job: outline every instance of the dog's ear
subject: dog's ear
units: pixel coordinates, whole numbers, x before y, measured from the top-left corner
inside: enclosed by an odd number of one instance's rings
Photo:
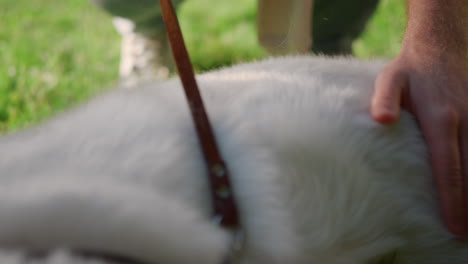
[[[66,181],[53,177],[52,181],[40,176],[41,181],[29,181],[25,183],[0,187],[0,244],[23,248],[46,250],[65,246],[73,249],[114,254],[151,263],[220,263],[226,253],[231,235],[216,225],[206,216],[174,199],[170,199],[152,189],[144,189],[127,184],[103,182],[83,182],[83,179],[94,179],[88,177],[66,177]]]

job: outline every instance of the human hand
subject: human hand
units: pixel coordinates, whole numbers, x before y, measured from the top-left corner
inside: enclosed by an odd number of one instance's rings
[[[401,106],[410,111],[415,117],[422,131],[430,152],[432,168],[439,195],[443,218],[446,225],[452,233],[458,236],[464,236],[468,230],[468,187],[468,158],[468,71],[465,54],[457,54],[451,53],[446,50],[428,49],[404,46],[398,57],[391,61],[378,76],[375,85],[375,91],[371,105],[371,115],[377,121],[384,124],[393,122],[398,119]]]

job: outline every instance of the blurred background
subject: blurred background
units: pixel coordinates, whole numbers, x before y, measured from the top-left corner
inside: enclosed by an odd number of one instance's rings
[[[0,132],[17,129],[46,118],[52,114],[80,102],[93,95],[111,87],[117,82],[120,51],[120,37],[116,32],[111,22],[111,17],[86,0],[0,0]],[[258,45],[256,34],[256,0],[186,0],[177,10],[190,55],[197,71],[204,71],[239,62],[249,61],[267,56],[266,52]],[[405,25],[404,0],[382,0],[363,34],[353,44],[353,52],[355,56],[363,58],[389,58],[397,54]]]

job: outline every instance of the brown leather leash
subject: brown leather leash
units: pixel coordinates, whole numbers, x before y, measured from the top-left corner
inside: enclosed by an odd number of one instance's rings
[[[220,224],[225,227],[230,228],[235,228],[239,227],[239,220],[237,207],[234,199],[228,171],[219,151],[199,90],[196,82],[194,73],[176,15],[172,4],[170,0],[159,0],[163,19],[165,24],[173,55],[183,86],[197,134],[202,150],[207,167],[208,175],[211,187],[212,204],[215,218],[219,218]]]

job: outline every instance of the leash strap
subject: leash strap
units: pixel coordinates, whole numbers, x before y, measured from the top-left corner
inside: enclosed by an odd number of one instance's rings
[[[230,228],[236,228],[239,224],[237,208],[234,199],[232,189],[229,178],[229,172],[221,156],[200,94],[192,67],[180,28],[175,11],[170,0],[159,0],[163,18],[174,58],[183,86],[197,134],[202,150],[207,167],[208,176],[210,181],[213,207],[215,219],[219,220],[221,225]]]

